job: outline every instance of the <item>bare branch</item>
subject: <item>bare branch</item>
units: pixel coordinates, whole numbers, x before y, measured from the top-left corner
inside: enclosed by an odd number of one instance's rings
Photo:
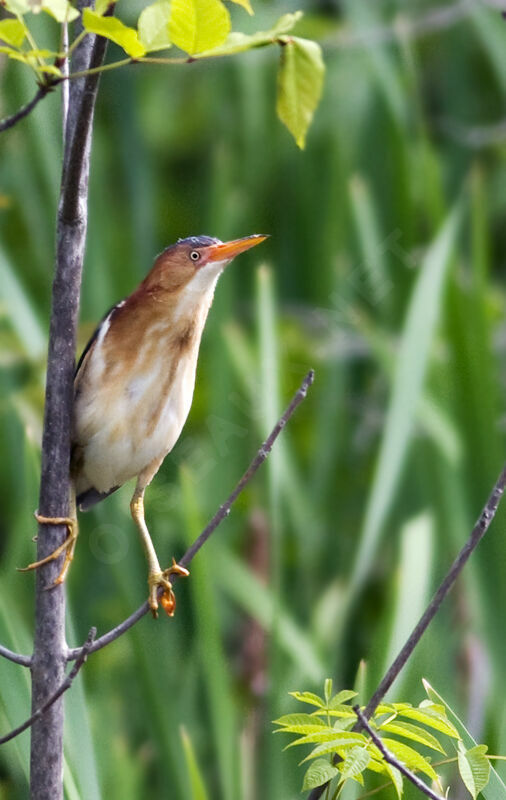
[[[188,549],[178,563],[182,566],[187,567],[198,552],[223,520],[229,515],[231,507],[237,498],[268,456],[275,441],[297,408],[306,397],[308,389],[314,381],[314,372],[311,368],[305,377],[290,403],[275,425],[268,437],[259,449],[255,457],[228,498],[220,507],[209,523],[192,545]],[[89,652],[95,652],[104,647],[122,635],[142,618],[150,609],[146,602],[129,617],[113,629],[95,641]],[[79,657],[82,647],[68,650],[67,659],[72,660]],[[177,576],[173,575],[171,579],[173,583]]]
[[[31,665],[31,657],[19,654],[12,651],[0,644],[0,655],[9,660],[15,663],[23,666],[30,667]]]
[[[55,79],[39,87],[35,95],[32,100],[22,107],[16,112],[0,121],[0,133],[12,127],[28,115],[37,105],[54,87],[59,81],[59,79]]]
[[[370,718],[406,663],[430,623],[471,555],[487,531],[494,517],[506,486],[506,465],[500,474],[488,500],[479,517],[466,543],[457,556],[426,609],[413,631],[388,670],[368,704],[365,710],[365,717]]]
[[[416,626],[390,667],[364,710],[363,714],[366,719],[370,718],[412,654],[416,646],[461,572],[470,556],[486,533],[495,515],[506,486],[506,465],[500,474],[490,495],[466,543],[459,553]],[[312,790],[307,800],[318,800],[326,789],[328,783]]]
[[[367,719],[364,714],[360,709],[358,705],[353,707],[359,721],[361,728],[365,729],[378,749],[382,754],[385,760],[400,772],[417,788],[433,800],[444,800],[444,798],[432,790],[424,781],[411,771],[388,750],[381,739],[369,724]]]
[[[55,692],[51,695],[45,703],[33,713],[29,719],[6,735],[0,738],[0,745],[4,744],[13,739],[26,730],[50,708],[62,694],[70,688],[79,671],[85,662],[96,635],[96,628],[92,628],[89,633],[86,641],[80,650],[79,656],[76,660],[74,665],[65,679]]]

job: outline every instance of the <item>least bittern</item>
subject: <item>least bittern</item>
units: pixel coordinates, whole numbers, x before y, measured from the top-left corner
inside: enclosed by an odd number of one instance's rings
[[[130,505],[132,517],[138,529],[148,562],[149,605],[156,617],[159,586],[163,589],[164,606],[169,614],[174,608],[174,598],[170,578],[172,574],[188,575],[187,570],[174,562],[168,569],[161,569],[144,517],[144,492],[178,439],[191,407],[200,342],[217,281],[224,268],[234,257],[265,240],[266,236],[253,235],[225,243],[206,236],[186,238],[169,247],[158,256],[150,272],[134,292],[111,309],[96,330],[82,353],[75,375],[71,464],[73,494],[70,518],[48,518],[36,516],[41,523],[67,524],[70,533],[65,542],[45,559],[29,565],[26,569],[34,569],[65,553],[63,566],[55,584],[64,582],[74,553],[78,531],[76,507],[85,512],[135,476],[137,481]]]

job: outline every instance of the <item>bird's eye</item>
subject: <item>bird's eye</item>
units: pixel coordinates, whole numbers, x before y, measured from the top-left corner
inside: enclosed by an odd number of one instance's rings
[[[190,252],[190,256],[191,260],[196,261],[198,261],[200,257],[200,253],[198,251],[194,250]]]

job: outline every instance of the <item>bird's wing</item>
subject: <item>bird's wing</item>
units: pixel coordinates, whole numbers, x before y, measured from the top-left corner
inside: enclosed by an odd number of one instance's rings
[[[110,320],[112,313],[119,307],[124,304],[124,300],[109,309],[97,326],[82,352],[76,367],[74,375],[74,386],[77,385],[81,376],[80,373],[83,367],[86,358],[91,351],[99,336],[103,328]],[[107,492],[101,493],[93,487],[91,487],[78,495],[76,501],[78,508],[82,511],[86,511],[93,506],[117,490],[120,487],[116,486],[111,489]],[[74,460],[74,447],[73,452],[72,460]]]
[[[110,308],[97,326],[82,352],[76,367],[74,375],[74,379],[76,379],[87,355],[90,351],[97,339],[100,333],[102,328],[114,310],[120,306],[124,301],[115,305]]]

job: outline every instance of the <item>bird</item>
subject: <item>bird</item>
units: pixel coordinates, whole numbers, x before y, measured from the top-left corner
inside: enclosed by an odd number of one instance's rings
[[[148,563],[148,600],[153,616],[157,616],[159,593],[162,606],[171,617],[174,612],[175,601],[170,575],[188,576],[188,570],[174,562],[166,570],[161,567],[145,521],[144,492],[179,438],[192,404],[200,343],[217,282],[224,269],[237,256],[264,241],[268,235],[254,234],[226,242],[210,236],[192,236],[180,239],[157,256],[150,271],[135,290],[108,311],[84,348],[75,370],[70,468],[71,484],[70,512],[68,517],[46,517],[34,512],[39,524],[65,524],[69,530],[66,540],[48,556],[25,567],[22,571],[33,570],[65,554],[62,569],[51,587],[63,583],[73,559],[78,533],[77,510],[87,511],[135,477],[136,483],[130,504],[131,516],[138,530]]]

